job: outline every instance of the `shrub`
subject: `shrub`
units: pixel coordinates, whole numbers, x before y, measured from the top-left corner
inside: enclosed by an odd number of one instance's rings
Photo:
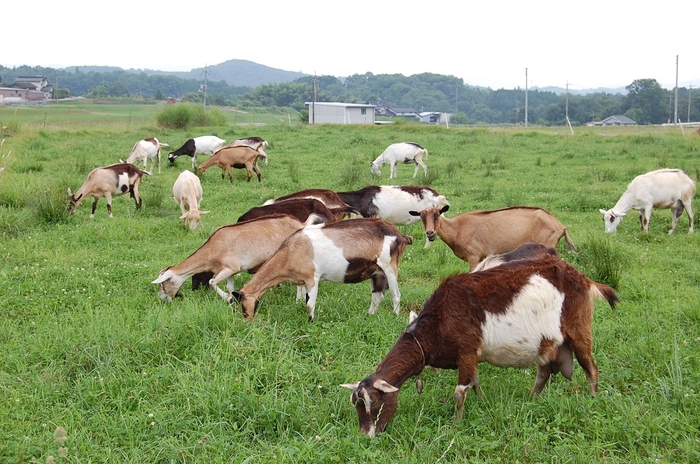
[[[159,126],[172,129],[186,129],[193,126],[226,126],[227,118],[223,111],[218,108],[213,108],[205,109],[199,105],[179,103],[180,104],[166,105],[163,110],[157,114],[156,119]]]

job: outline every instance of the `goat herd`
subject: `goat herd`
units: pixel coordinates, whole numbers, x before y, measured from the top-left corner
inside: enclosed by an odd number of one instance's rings
[[[574,353],[586,376],[592,394],[598,391],[598,369],[593,359],[592,321],[594,300],[603,298],[613,307],[619,299],[611,287],[593,281],[561,259],[554,248],[563,236],[570,251],[577,251],[566,229],[554,216],[541,208],[520,206],[488,211],[467,212],[448,219],[443,215],[450,207],[446,198],[431,188],[412,186],[368,186],[357,191],[337,192],[325,189],[308,189],[273,199],[250,209],[233,224],[217,228],[203,245],[179,264],[162,269],[155,281],[160,299],[170,302],[191,276],[193,288],[208,284],[225,302],[240,302],[245,320],[252,320],[265,291],[285,281],[297,285],[297,300],[305,296],[309,319],[313,321],[320,280],[342,283],[371,282],[370,315],[375,312],[388,288],[396,315],[400,312],[398,265],[406,246],[413,240],[395,227],[422,221],[426,234],[426,249],[438,235],[459,258],[469,263],[471,273],[453,276],[443,281],[425,303],[419,314],[411,313],[408,326],[373,374],[359,382],[342,385],[351,389],[351,401],[357,410],[361,432],[370,436],[382,431],[397,410],[398,390],[411,377],[419,375],[426,366],[459,370],[454,397],[457,419],[461,418],[466,394],[470,388],[481,395],[476,365],[483,361],[500,367],[539,367],[532,395],[541,392],[551,375],[558,373],[571,380]],[[652,208],[670,208],[673,213],[672,234],[684,209],[688,214],[693,233],[692,199],[695,193],[695,182],[679,169],[662,169],[636,177],[613,209],[601,210],[607,232],[613,232],[627,211],[639,210],[642,230],[647,231]],[[111,218],[111,196],[129,192],[140,209],[138,186],[149,159],[160,168],[160,148],[169,146],[153,138],[138,141],[126,162],[93,170],[84,185],[68,198],[73,211],[86,196],[93,196],[92,218],[98,199],[105,196]],[[219,137],[207,136],[188,140],[182,147],[167,156],[171,164],[180,155],[191,155],[194,172],[202,172],[216,163],[231,179],[231,168],[247,168],[249,181],[254,171],[261,178],[256,159],[263,158],[267,164],[266,141],[258,137],[237,140],[225,147]],[[173,185],[173,195],[181,207],[183,220],[194,230],[204,211],[198,210],[203,195],[198,176],[185,170]],[[413,142],[392,144],[369,167],[377,175],[382,164],[391,164],[391,178],[396,176],[396,163],[416,163],[414,178],[428,151]],[[244,270],[254,275],[239,291],[234,289],[234,276]],[[197,166],[196,155],[201,153],[213,155]],[[130,163],[144,162],[143,171]],[[225,292],[218,284],[226,279]],[[356,214],[362,218],[343,220]]]

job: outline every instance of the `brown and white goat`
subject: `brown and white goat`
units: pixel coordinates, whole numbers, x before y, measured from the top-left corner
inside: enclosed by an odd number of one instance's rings
[[[256,150],[260,153],[260,157],[264,159],[265,165],[268,165],[268,156],[264,150],[265,147],[269,146],[268,142],[260,137],[254,136],[245,138],[237,139],[230,143],[228,146],[232,147],[239,146],[248,146]]]
[[[225,301],[230,302],[234,286],[234,276],[243,271],[254,273],[271,257],[288,236],[304,226],[304,224],[289,216],[278,215],[273,217],[267,217],[225,226],[218,228],[201,247],[178,265],[165,268],[152,283],[159,285],[158,295],[161,299],[170,302],[176,297],[180,288],[188,278],[200,274],[209,273],[214,276],[207,282]],[[220,289],[217,284],[226,279],[228,294]],[[310,218],[310,224],[314,218]]]
[[[457,257],[469,263],[471,271],[478,263],[489,255],[511,251],[529,242],[540,243],[550,247],[555,247],[561,238],[565,238],[567,245],[572,252],[577,252],[566,228],[550,213],[538,207],[519,206],[489,211],[475,211],[461,214],[450,219],[441,215],[449,209],[449,204],[441,208],[432,207],[419,211],[410,211],[411,215],[421,217],[428,240],[432,243],[438,235],[449,246]]]
[[[320,201],[330,208],[339,208],[348,206],[340,197],[338,194],[331,190],[327,189],[319,189],[315,188],[313,189],[306,189],[265,201],[263,205],[268,205],[287,200],[293,199],[312,198]]]
[[[483,270],[489,269],[498,265],[518,260],[527,259],[531,259],[546,256],[560,257],[556,249],[542,244],[529,242],[511,251],[505,253],[488,255],[484,260],[480,261],[476,267],[469,272],[477,272]]]
[[[196,230],[202,214],[208,214],[210,211],[200,211],[199,209],[203,195],[203,191],[200,180],[196,175],[186,169],[178,177],[173,186],[173,196],[175,201],[179,204],[182,214],[180,218],[187,224],[190,230]]]
[[[68,188],[69,213],[73,213],[87,196],[92,196],[94,200],[90,217],[93,218],[99,198],[105,197],[109,216],[112,219],[112,196],[118,196],[129,192],[131,197],[135,200],[137,211],[141,209],[142,201],[139,195],[138,188],[143,174],[150,175],[150,173],[142,170],[129,163],[120,163],[94,169],[83,185],[74,193]]]
[[[538,367],[537,377],[531,394],[540,394],[551,375],[559,372],[570,381],[573,371],[573,353],[584,371],[592,394],[598,390],[598,370],[593,358],[593,343],[592,328],[594,300],[605,299],[613,307],[619,299],[611,287],[593,281],[564,261],[554,256],[543,256],[538,258],[512,261],[481,272],[462,274],[447,278],[426,301],[419,315],[407,328],[372,375],[357,383],[341,385],[353,390],[350,401],[357,409],[361,433],[372,436],[383,430],[396,411],[398,404],[398,391],[408,379],[421,373],[426,366],[458,370],[458,380],[454,395],[456,409],[455,420],[461,419],[466,395],[469,388],[481,395],[477,370],[478,362],[485,362],[502,367]]]
[[[135,164],[139,162],[143,162],[143,170],[146,171],[148,160],[152,159],[152,171],[157,157],[158,167],[158,172],[161,173],[161,148],[170,146],[166,143],[161,143],[157,138],[153,137],[140,140],[134,146],[126,162],[127,163]]]
[[[240,222],[256,218],[278,214],[290,215],[303,222],[312,214],[317,215],[325,223],[340,221],[356,211],[348,206],[336,208],[330,208],[318,200],[311,198],[298,198],[252,208],[238,218],[237,222]]]
[[[251,180],[253,171],[257,174],[258,181],[261,182],[261,173],[257,164],[257,158],[261,155],[258,151],[247,146],[240,146],[236,147],[225,147],[216,152],[208,159],[197,166],[196,171],[203,174],[208,168],[215,165],[220,167],[222,171],[222,180],[227,172],[231,182],[233,182],[232,175],[232,168],[241,169],[245,168],[247,172],[248,182]]]
[[[307,306],[310,322],[314,319],[319,282],[325,280],[337,283],[356,283],[371,279],[372,287],[372,301],[368,313],[374,314],[387,288],[391,291],[394,311],[398,315],[400,308],[400,294],[398,286],[398,264],[407,244],[412,243],[412,237],[404,235],[393,225],[383,220],[363,218],[318,225],[308,226],[291,235],[240,291],[233,293],[234,298],[241,302],[244,316],[247,320],[252,320],[258,307],[260,297],[270,288],[282,282],[289,281],[296,285],[307,287]]]

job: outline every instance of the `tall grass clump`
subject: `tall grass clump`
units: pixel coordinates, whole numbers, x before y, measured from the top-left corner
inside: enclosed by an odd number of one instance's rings
[[[65,222],[70,216],[68,212],[65,193],[56,186],[40,191],[31,201],[36,219],[41,223],[50,224],[55,224]]]
[[[620,288],[621,277],[624,266],[624,254],[620,251],[614,248],[610,241],[606,238],[594,237],[590,237],[588,241],[583,244],[579,247],[579,254],[575,260],[579,263],[581,269],[593,280],[597,282],[604,283],[616,289]]]
[[[195,126],[225,126],[227,121],[226,115],[219,108],[210,108],[206,110],[202,107],[198,105],[178,103],[180,104],[167,105],[157,114],[156,119],[159,126],[171,129],[185,129]]]

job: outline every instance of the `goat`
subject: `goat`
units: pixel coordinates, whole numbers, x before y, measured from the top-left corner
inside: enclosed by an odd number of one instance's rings
[[[524,259],[531,259],[544,256],[560,257],[556,249],[542,244],[529,242],[511,251],[505,253],[489,255],[478,264],[471,272],[476,272],[492,268],[501,264]]]
[[[584,371],[592,394],[598,391],[598,370],[592,355],[593,341],[592,328],[594,300],[605,299],[613,309],[619,299],[611,287],[593,281],[564,261],[554,256],[543,256],[535,259],[518,260],[476,273],[462,274],[445,279],[425,303],[419,315],[407,328],[372,375],[357,383],[341,385],[352,390],[351,402],[357,410],[361,433],[372,436],[382,431],[393,416],[398,406],[398,391],[408,379],[421,373],[426,366],[458,370],[458,380],[454,395],[456,409],[455,420],[462,419],[464,402],[469,388],[482,395],[477,372],[478,362],[485,362],[502,367],[539,367],[531,395],[539,394],[552,374],[559,372],[570,381],[573,373],[573,353]]]
[[[329,208],[320,201],[313,198],[300,198],[287,200],[271,204],[251,208],[245,213],[238,218],[237,223],[255,218],[278,214],[290,215],[303,222],[306,221],[309,215],[315,214],[321,218],[324,223],[340,221],[356,210],[348,206],[337,208]]]
[[[397,225],[409,225],[417,222],[421,219],[410,214],[410,210],[421,210],[433,206],[440,208],[450,203],[444,197],[431,188],[424,186],[368,186],[356,191],[337,192],[338,197],[345,203],[353,207],[364,217],[377,217]]]
[[[629,210],[634,209],[639,211],[640,226],[643,232],[648,232],[648,227],[653,208],[666,209],[670,208],[673,215],[671,228],[668,233],[669,235],[674,232],[680,217],[685,209],[690,221],[689,233],[694,233],[694,216],[691,203],[696,191],[696,184],[685,172],[679,169],[658,169],[634,178],[613,208],[609,210],[600,209],[605,223],[605,232],[610,233],[615,232],[622,218]]]
[[[231,302],[231,294],[234,290],[234,276],[243,271],[254,273],[271,257],[288,236],[305,225],[291,216],[277,215],[220,227],[216,230],[202,246],[178,265],[164,268],[152,283],[160,285],[158,291],[160,299],[169,302],[176,297],[181,286],[190,277],[201,274],[213,276],[207,283],[214,291],[227,302]],[[228,294],[220,289],[217,284],[226,279]],[[312,217],[308,222],[312,223],[317,219]]]
[[[292,199],[308,198],[312,198],[320,201],[330,208],[341,208],[349,206],[333,191],[326,189],[307,189],[265,201],[263,205],[269,205],[275,203]]]
[[[260,157],[264,160],[266,167],[268,164],[268,156],[264,150],[265,147],[269,146],[267,141],[260,137],[255,136],[253,137],[243,138],[235,140],[228,145],[229,147],[242,146],[248,146],[256,150],[260,153]]]
[[[222,180],[227,172],[231,183],[233,182],[232,175],[232,168],[240,169],[245,168],[247,172],[247,182],[251,181],[253,170],[256,174],[259,182],[261,182],[261,173],[257,164],[257,159],[260,155],[259,152],[247,146],[240,146],[236,147],[225,147],[216,152],[213,156],[196,167],[196,172],[203,174],[209,167],[216,165],[220,167],[222,171]]]
[[[185,170],[178,177],[173,186],[173,192],[174,200],[179,204],[182,214],[180,218],[186,223],[191,230],[195,230],[203,214],[208,214],[210,211],[200,211],[199,208],[202,200],[203,192],[199,178],[194,174],[189,171]]]
[[[449,246],[457,257],[469,263],[470,270],[474,269],[478,263],[489,255],[510,251],[529,242],[540,243],[554,248],[561,238],[565,237],[567,245],[572,252],[577,252],[566,228],[550,213],[540,208],[534,207],[520,206],[488,211],[477,211],[461,214],[450,219],[441,215],[449,209],[447,205],[441,208],[432,207],[419,211],[412,211],[408,213],[422,220],[427,238],[431,242],[438,236]]]
[[[427,167],[422,160],[423,156],[428,156],[427,150],[416,143],[412,142],[400,142],[391,145],[370,164],[372,174],[381,175],[380,167],[384,164],[390,164],[391,170],[389,179],[397,177],[397,171],[396,167],[397,163],[405,163],[403,164],[415,163],[415,168],[413,178],[415,178],[418,172],[419,166],[423,168],[424,175],[427,175]]]
[[[68,209],[69,213],[74,213],[77,208],[87,196],[92,196],[94,200],[90,218],[94,218],[98,200],[103,197],[106,199],[109,216],[112,219],[112,196],[119,196],[128,192],[135,201],[137,211],[141,209],[142,201],[139,195],[138,188],[143,174],[151,175],[150,172],[143,171],[130,163],[120,163],[98,168],[91,171],[83,185],[73,194],[70,188],[67,189],[69,205]]]
[[[372,297],[369,314],[374,314],[388,286],[392,296],[394,312],[398,315],[400,308],[400,294],[397,281],[399,261],[407,244],[412,243],[412,237],[403,234],[391,224],[383,220],[362,218],[326,224],[308,226],[291,235],[241,290],[232,294],[241,304],[245,320],[252,320],[259,304],[260,297],[271,287],[285,281],[289,281],[298,286],[305,286],[307,293],[307,306],[310,322],[314,319],[319,282],[323,280],[339,283],[356,283],[371,279]]]
[[[158,166],[158,172],[161,173],[161,148],[170,146],[166,143],[161,143],[157,138],[153,137],[140,140],[134,145],[130,154],[125,163],[135,164],[139,162],[143,162],[143,170],[146,171],[148,159],[152,159],[152,170],[155,163],[155,158],[157,158]]]
[[[215,136],[201,136],[195,138],[189,139],[179,148],[173,152],[169,153],[168,158],[170,165],[173,165],[176,158],[182,155],[186,155],[192,157],[192,168],[194,169],[197,163],[196,160],[197,154],[202,153],[212,155],[216,152],[221,149],[225,141]]]

